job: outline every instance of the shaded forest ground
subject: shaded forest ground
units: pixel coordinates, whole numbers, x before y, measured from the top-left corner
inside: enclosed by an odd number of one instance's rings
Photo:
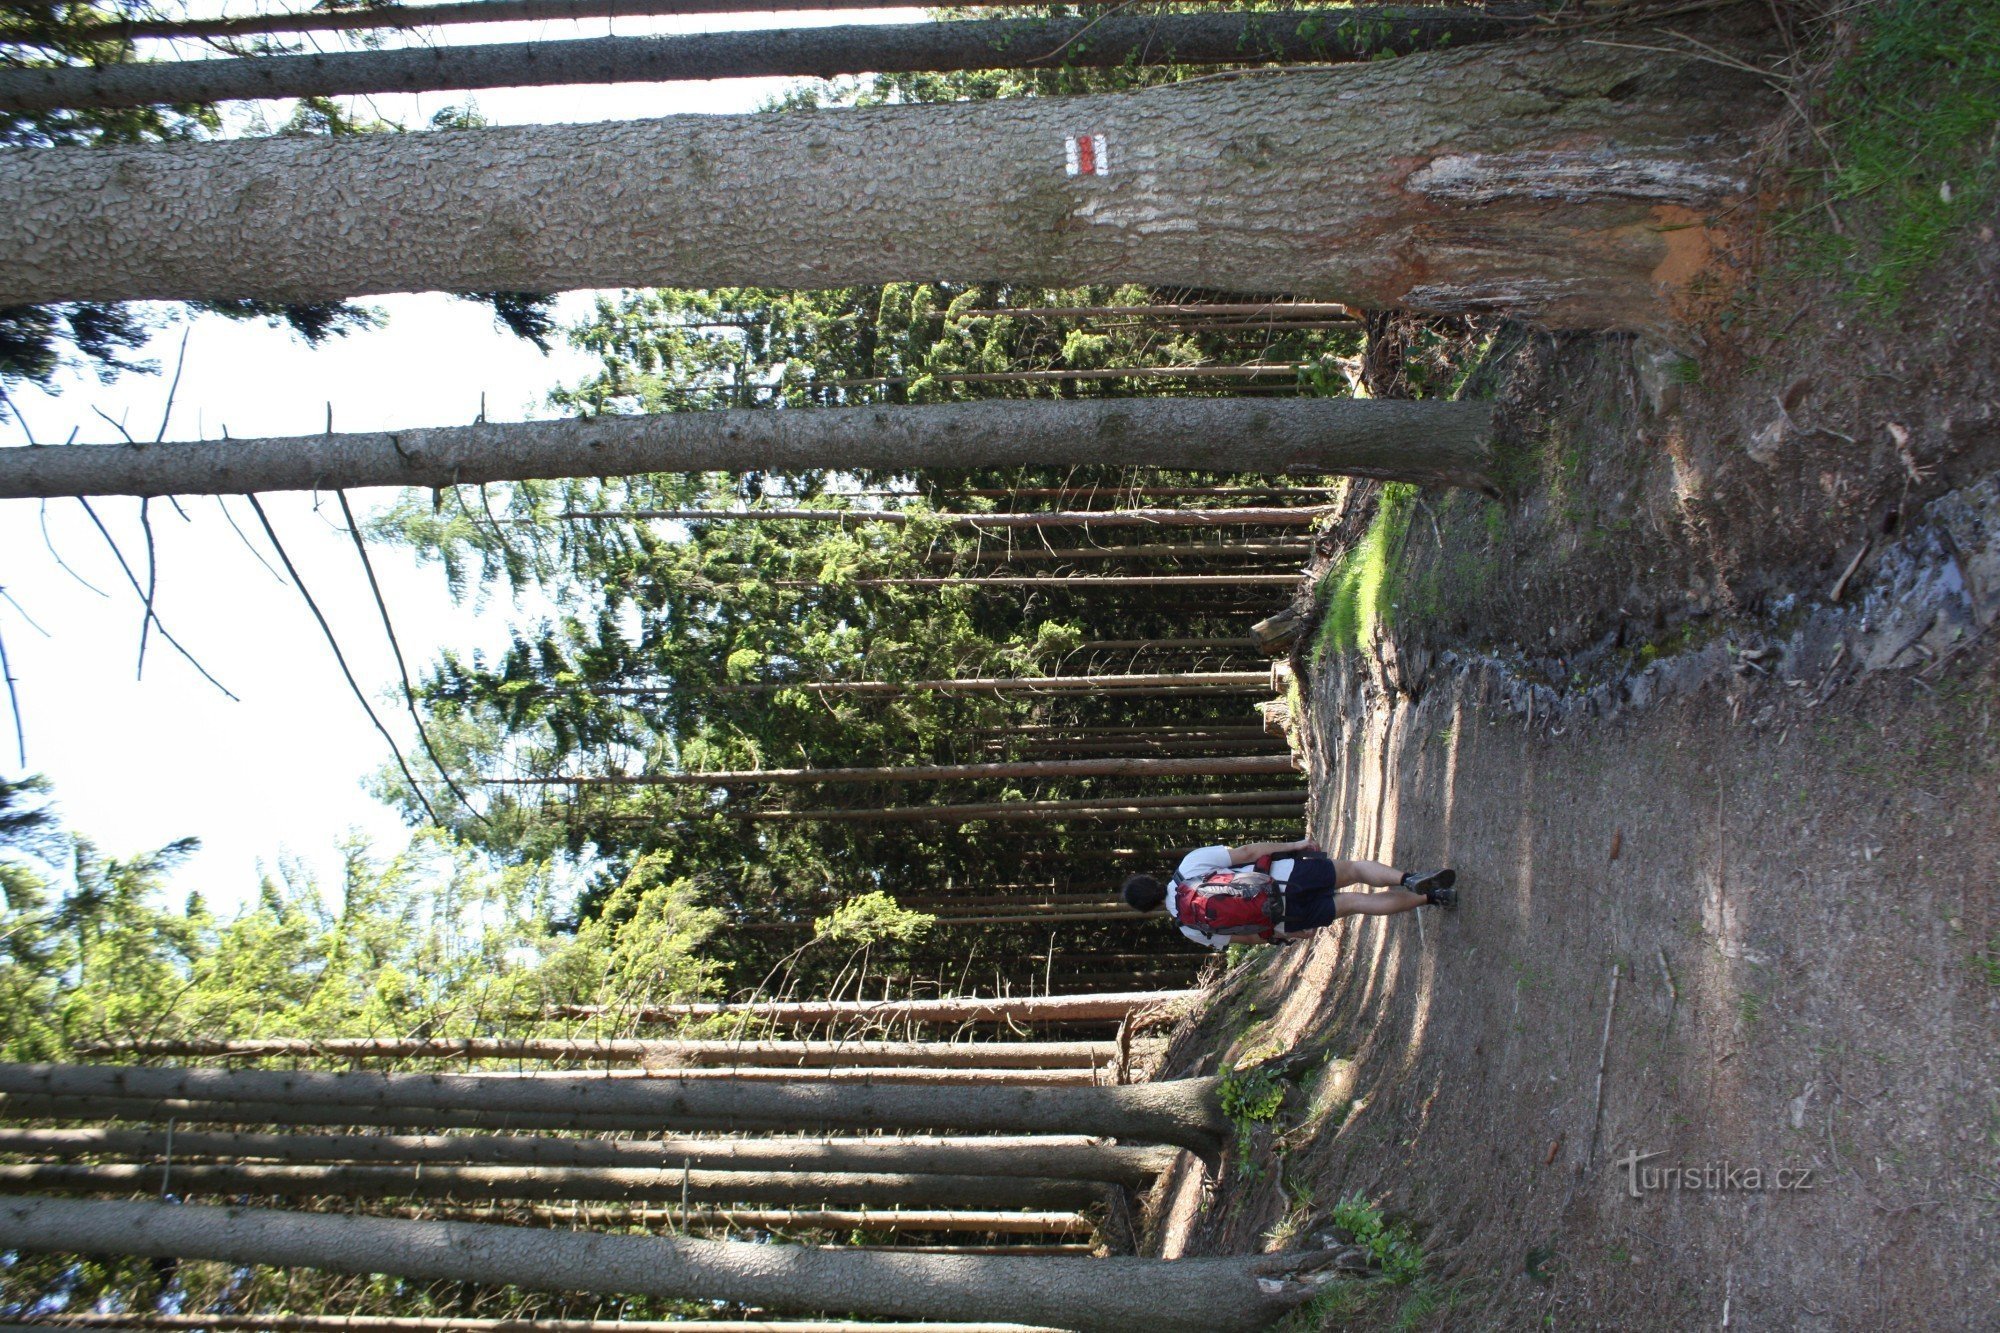
[[[1284,1248],[1321,1232],[1341,1199],[1360,1194],[1424,1248],[1425,1276],[1404,1286],[1348,1285],[1296,1321],[1300,1327],[1972,1328],[2000,1325],[2000,1110],[2000,742],[1991,727],[2000,678],[2000,432],[2000,267],[1991,208],[1891,311],[1856,300],[1853,278],[1776,260],[1677,342],[1550,336],[1496,323],[1378,326],[1369,368],[1380,392],[1488,391],[1501,406],[1509,474],[1500,498],[1355,491],[1330,540],[1315,642],[1299,651],[1315,835],[1335,853],[1461,870],[1458,914],[1347,922],[1308,945],[1239,958],[1198,1025],[1180,1034],[1166,1072],[1211,1072],[1290,1050],[1312,1056],[1312,1072],[1209,1189],[1184,1169],[1152,1201],[1143,1249],[1171,1254]],[[1635,1152],[1646,1167],[1759,1168],[1763,1187],[1630,1189]],[[1809,1171],[1810,1189],[1774,1189],[1772,1170]]]

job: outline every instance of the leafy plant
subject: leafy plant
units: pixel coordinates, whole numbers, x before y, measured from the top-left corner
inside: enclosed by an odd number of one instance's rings
[[[1263,1065],[1246,1071],[1230,1070],[1223,1075],[1218,1086],[1218,1102],[1223,1112],[1237,1127],[1237,1154],[1246,1157],[1251,1149],[1254,1130],[1257,1125],[1274,1121],[1286,1096],[1287,1085]]]
[[[1384,1281],[1397,1285],[1412,1283],[1423,1274],[1423,1252],[1405,1224],[1387,1221],[1380,1207],[1357,1193],[1344,1198],[1334,1209],[1331,1218],[1333,1226],[1350,1237],[1353,1243],[1365,1249],[1380,1270]]]
[[[934,915],[903,908],[887,893],[876,891],[843,901],[830,915],[814,920],[814,934],[818,938],[858,945],[888,942],[909,943],[927,933],[937,920]]]

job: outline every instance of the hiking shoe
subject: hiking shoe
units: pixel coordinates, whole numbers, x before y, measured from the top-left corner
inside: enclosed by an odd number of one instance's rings
[[[1449,910],[1455,909],[1457,905],[1456,889],[1449,887],[1444,887],[1425,891],[1426,904]]]
[[[1428,895],[1435,890],[1450,890],[1455,883],[1455,871],[1451,869],[1441,869],[1427,873],[1412,872],[1404,875],[1401,887],[1407,890]]]

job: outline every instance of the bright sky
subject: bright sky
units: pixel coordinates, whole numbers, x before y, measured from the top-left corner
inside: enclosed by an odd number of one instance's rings
[[[255,893],[259,867],[296,857],[329,884],[338,882],[338,841],[355,828],[386,852],[401,846],[401,822],[364,792],[364,783],[389,757],[302,600],[253,556],[212,497],[151,505],[161,622],[239,701],[228,700],[154,632],[136,678],[141,602],[78,502],[0,501],[0,631],[19,696],[28,761],[19,765],[9,715],[0,712],[0,774],[43,773],[52,780],[66,823],[117,856],[193,834],[204,851],[175,881],[225,909]],[[87,370],[65,376],[58,394],[9,389],[37,441],[117,442],[109,416],[142,440],[160,435],[171,373],[186,333],[186,360],[166,439],[309,434],[324,430],[329,408],[337,431],[458,424],[485,410],[495,421],[536,416],[549,388],[589,373],[589,360],[559,345],[551,356],[496,328],[487,308],[434,294],[373,299],[388,325],[308,349],[288,332],[206,316],[169,325],[146,352],[163,370],[102,385]],[[415,742],[378,614],[334,497],[286,494],[263,499],[273,525],[336,634],[361,686],[409,753]],[[493,91],[472,98],[491,123],[544,123],[748,111],[784,87],[782,79]],[[413,677],[447,645],[462,651],[503,644],[512,607],[502,594],[482,611],[453,605],[437,568],[419,570],[406,552],[376,547],[371,555]],[[466,27],[443,34],[450,43],[918,20],[922,11],[903,9],[837,14],[792,13]],[[92,504],[143,581],[145,544],[135,499],[103,499]],[[354,110],[415,126],[467,97],[460,94],[363,98]],[[265,559],[277,564],[247,504],[237,497],[227,507]],[[393,498],[386,490],[350,495],[364,517]],[[566,321],[589,310],[589,294],[568,295],[558,309]],[[20,422],[0,423],[6,445],[21,444]],[[264,114],[281,122],[290,107],[272,103]]]

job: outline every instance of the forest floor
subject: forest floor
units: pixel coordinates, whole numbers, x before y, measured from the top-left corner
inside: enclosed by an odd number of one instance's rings
[[[1141,1248],[1172,1256],[1310,1245],[1341,1201],[1359,1195],[1423,1250],[1421,1277],[1346,1283],[1293,1322],[1300,1328],[2000,1328],[2000,745],[2000,634],[2000,263],[1995,214],[1974,225],[1891,312],[1856,301],[1847,276],[1776,266],[1680,346],[1623,337],[1552,337],[1501,324],[1435,322],[1378,328],[1373,368],[1387,393],[1450,382],[1496,398],[1509,471],[1500,498],[1356,489],[1336,525],[1319,586],[1320,626],[1301,653],[1300,738],[1313,769],[1312,833],[1333,853],[1460,871],[1461,910],[1347,921],[1308,944],[1236,959],[1200,1018],[1177,1036],[1163,1073],[1220,1072],[1284,1051],[1304,1054],[1310,1070],[1270,1123],[1252,1123],[1217,1181],[1183,1168],[1149,1200]]]

